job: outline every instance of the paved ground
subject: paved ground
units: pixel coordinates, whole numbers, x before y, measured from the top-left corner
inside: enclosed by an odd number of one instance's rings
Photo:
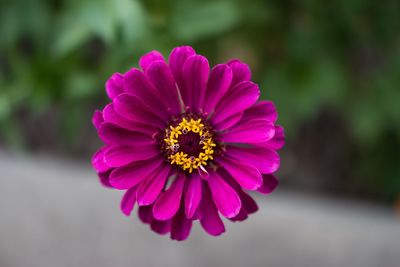
[[[227,223],[227,233],[218,238],[209,237],[197,226],[187,242],[176,242],[152,233],[134,217],[130,218],[124,217],[118,210],[120,192],[104,189],[98,184],[95,176],[89,167],[47,158],[26,159],[19,157],[13,157],[0,152],[0,212],[0,267],[47,267],[94,266],[98,267],[141,266],[171,266],[178,267],[223,266],[309,267],[400,267],[400,222],[388,208],[360,203],[328,199],[285,192],[280,190],[264,199],[258,198],[261,210],[244,223]]]

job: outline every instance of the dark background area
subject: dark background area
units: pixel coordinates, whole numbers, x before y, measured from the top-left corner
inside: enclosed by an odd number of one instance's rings
[[[293,1],[238,0],[210,1],[149,0],[145,1],[121,0],[74,0],[70,1],[28,0],[1,0],[0,5],[0,146],[4,149],[34,156],[39,153],[54,154],[88,164],[91,155],[100,144],[90,121],[93,111],[107,102],[104,86],[106,80],[113,72],[124,72],[136,66],[140,55],[154,49],[159,50],[167,57],[173,47],[186,44],[194,47],[198,52],[208,57],[212,65],[237,57],[249,64],[253,72],[253,80],[261,86],[263,99],[273,100],[279,109],[279,123],[286,128],[287,144],[282,151],[282,166],[279,175],[282,181],[282,187],[377,201],[394,205],[400,196],[400,2],[395,0],[379,1],[346,0],[326,1],[307,0]]]

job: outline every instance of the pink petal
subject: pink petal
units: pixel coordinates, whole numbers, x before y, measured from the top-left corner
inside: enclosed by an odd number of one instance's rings
[[[187,190],[185,196],[185,213],[188,218],[192,218],[200,203],[202,195],[202,181],[199,175],[197,174],[193,174],[192,176],[188,178],[188,185]]]
[[[203,101],[205,93],[207,87],[207,83],[210,70],[209,64],[207,59],[200,55],[193,55],[186,60],[182,71],[184,83],[184,88],[188,91],[182,96],[186,96],[183,99],[185,105],[191,107],[193,111],[197,112],[199,107],[202,106]]]
[[[240,122],[222,134],[221,141],[227,143],[241,143],[254,144],[267,142],[269,140],[274,136],[275,132],[275,128],[272,122],[265,120],[251,120],[253,121]]]
[[[280,125],[275,125],[275,134],[273,138],[268,141],[267,140],[266,146],[271,147],[269,148],[275,149],[277,150],[282,148],[284,146],[285,142],[285,136],[283,127],[279,126]]]
[[[111,103],[104,108],[103,113],[104,121],[109,122],[116,125],[120,126],[122,128],[128,129],[134,131],[135,131],[135,128],[132,128],[132,123],[128,120],[125,118],[121,116],[116,112],[113,104]]]
[[[160,159],[152,159],[143,161],[139,161],[131,164],[124,167],[118,168],[113,171],[110,176],[110,182],[113,187],[117,189],[127,189],[132,187],[138,184],[143,181],[146,177],[154,172],[156,172],[160,169],[160,165],[164,162]]]
[[[219,215],[216,207],[211,197],[210,189],[209,189],[207,185],[204,189],[204,192],[203,197],[201,203],[201,209],[203,210],[202,215],[200,222],[205,231],[211,235],[216,236],[217,236],[225,232],[225,228],[223,223]]]
[[[162,235],[169,233],[171,230],[171,221],[173,220],[158,221],[160,220],[153,220],[151,223],[151,229],[155,232]]]
[[[223,216],[228,217],[226,218],[231,218],[235,216],[239,213],[241,206],[241,202],[239,197],[236,191],[215,172],[210,174],[208,181],[209,186],[211,190],[212,196],[216,206]]]
[[[261,119],[270,121],[274,123],[275,123],[278,117],[278,114],[275,106],[273,102],[269,101],[260,101],[249,108],[245,111],[243,117],[243,121],[247,121],[255,119]]]
[[[240,221],[240,222],[245,220],[248,218],[248,214],[250,214],[256,212],[258,209],[258,207],[254,199],[247,194],[240,190],[240,198],[242,202],[242,207],[238,215],[230,219],[234,222]]]
[[[190,233],[192,225],[192,220],[186,218],[183,207],[181,207],[178,212],[176,216],[173,218],[171,228],[171,239],[181,241],[187,239]]]
[[[119,73],[114,73],[107,81],[105,87],[106,85],[106,92],[110,99],[112,99],[123,92],[123,75]]]
[[[233,75],[231,69],[228,65],[224,64],[219,64],[214,67],[211,72],[207,86],[206,97],[204,102],[203,109],[205,113],[211,113],[230,87]]]
[[[235,160],[226,156],[222,156],[217,159],[217,161],[242,187],[250,190],[254,190],[262,185],[262,177],[258,169],[257,169],[251,165],[246,164],[242,162]]]
[[[104,160],[107,165],[113,167],[121,167],[135,161],[147,160],[148,159],[153,158],[159,154],[160,152],[156,145],[152,145],[135,146],[123,145],[117,145],[111,146],[107,148],[104,154]]]
[[[137,132],[141,132],[150,136],[151,136],[159,130],[157,128],[147,124],[139,123],[130,121],[124,117],[120,116],[115,110],[114,105],[111,103],[104,108],[103,113],[104,120],[120,127],[123,128],[133,131]]]
[[[241,209],[237,216],[234,217],[229,220],[236,221],[242,221],[248,218],[248,214],[255,213],[258,209],[258,207],[255,201],[248,194],[243,191],[238,183],[231,177],[229,173],[224,172],[220,172],[220,173],[224,178],[236,191],[241,199],[242,205]]]
[[[126,216],[130,216],[132,210],[136,201],[136,193],[137,187],[132,187],[126,191],[123,197],[121,202],[120,207],[122,211]]]
[[[241,113],[237,113],[229,117],[215,125],[214,124],[214,129],[220,131],[227,129],[235,125],[242,119],[243,113],[239,112]]]
[[[138,132],[133,132],[129,130],[121,128],[113,124],[108,122],[104,122],[99,129],[98,133],[100,138],[107,144],[114,145],[119,145],[123,144],[130,145],[150,145],[155,143],[152,137],[142,133]]]
[[[100,128],[101,123],[105,122],[104,121],[102,113],[102,111],[96,110],[93,115],[92,119],[92,123],[94,127],[98,130],[99,126]]]
[[[267,175],[263,175],[263,182],[262,186],[257,189],[260,193],[267,194],[268,194],[275,190],[279,183],[278,179],[273,175],[271,174],[265,174]]]
[[[163,129],[166,125],[164,120],[163,122],[157,115],[153,113],[151,109],[147,106],[136,96],[125,93],[114,98],[113,102],[115,110],[118,114],[124,117],[133,122],[137,122],[151,125],[155,127]]]
[[[111,169],[107,170],[108,171],[98,173],[99,180],[101,184],[105,187],[110,188],[112,188],[112,186],[109,182],[109,178],[110,174],[114,169]]]
[[[146,224],[151,224],[154,219],[152,212],[152,205],[148,205],[150,206],[139,206],[138,211],[138,216],[141,221]]]
[[[231,68],[233,73],[232,85],[230,86],[233,86],[241,82],[246,81],[250,81],[251,77],[251,72],[249,67],[247,64],[243,63],[239,60],[232,60],[227,63]]]
[[[140,99],[149,107],[153,110],[155,114],[164,120],[169,119],[169,114],[165,111],[167,110],[163,102],[160,98],[155,96],[156,93],[154,91],[147,81],[145,75],[140,70],[133,68],[124,75],[124,90],[128,93],[136,96]]]
[[[242,202],[242,207],[246,212],[247,214],[251,214],[256,212],[257,210],[258,212],[258,207],[254,199],[248,194],[240,190],[239,195]]]
[[[258,99],[260,95],[259,89],[257,85],[251,82],[247,81],[238,84],[229,90],[222,99],[217,106],[212,120],[215,125],[227,118],[235,114],[243,111],[253,105]]]
[[[182,47],[177,47],[173,49],[169,57],[169,65],[174,76],[176,82],[180,91],[181,95],[183,99],[189,99],[189,96],[187,92],[184,88],[184,82],[182,70],[186,60],[190,57],[196,54],[196,53],[192,47],[188,46],[180,46]]]
[[[261,173],[272,173],[276,171],[279,167],[280,163],[280,159],[278,153],[271,149],[262,147],[251,147],[247,148],[243,147],[228,146],[226,149],[226,153],[231,157],[235,158],[239,161],[255,166]]]
[[[147,71],[146,70],[152,62],[157,61],[165,61],[165,60],[162,54],[159,52],[155,50],[152,51],[142,56],[139,61],[139,64],[143,71]]]
[[[153,213],[154,217],[158,220],[167,220],[171,218],[175,215],[179,208],[184,184],[185,184],[185,177],[179,174],[172,184],[169,189],[161,193],[157,199],[153,207]]]
[[[92,156],[91,162],[94,169],[98,172],[104,172],[110,169],[111,167],[106,164],[104,158],[104,153],[108,147],[106,146],[105,146],[101,148]]]
[[[147,69],[145,73],[147,79],[153,86],[156,95],[161,98],[168,110],[174,115],[180,114],[181,110],[181,106],[179,101],[178,92],[175,82],[174,78],[170,69],[166,63],[162,61],[153,61]]]
[[[248,217],[248,215],[246,211],[242,208],[241,209],[237,216],[236,216],[232,218],[229,219],[234,222],[240,221],[243,221],[247,219]]]
[[[168,179],[169,175],[171,169],[169,165],[165,164],[158,170],[150,174],[139,186],[137,192],[138,206],[150,205],[156,200],[164,186],[167,179]]]

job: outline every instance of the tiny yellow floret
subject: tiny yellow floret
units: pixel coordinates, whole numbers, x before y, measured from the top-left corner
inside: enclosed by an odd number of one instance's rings
[[[171,165],[175,164],[179,166],[184,170],[192,173],[194,169],[197,169],[201,166],[207,166],[207,162],[213,159],[215,143],[211,135],[200,118],[196,120],[192,118],[189,120],[184,117],[178,125],[167,128],[165,136],[164,141],[171,154],[168,157]],[[203,150],[197,157],[191,156],[179,150],[179,143],[178,139],[180,135],[189,133],[187,132],[192,132],[198,134],[200,138],[200,144]]]

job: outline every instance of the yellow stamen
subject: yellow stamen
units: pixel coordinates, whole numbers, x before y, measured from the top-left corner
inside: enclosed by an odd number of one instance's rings
[[[170,148],[172,152],[169,156],[170,163],[180,166],[184,170],[192,174],[193,169],[197,169],[201,166],[207,166],[208,160],[213,160],[214,150],[213,148],[216,146],[211,135],[205,127],[201,119],[194,120],[192,117],[189,121],[184,117],[181,122],[176,126],[170,126],[169,129],[167,127],[164,141],[169,149]],[[199,153],[197,157],[190,156],[182,151],[178,152],[179,144],[178,139],[180,135],[185,134],[190,131],[196,133],[200,136],[200,143],[202,146],[203,151]]]

